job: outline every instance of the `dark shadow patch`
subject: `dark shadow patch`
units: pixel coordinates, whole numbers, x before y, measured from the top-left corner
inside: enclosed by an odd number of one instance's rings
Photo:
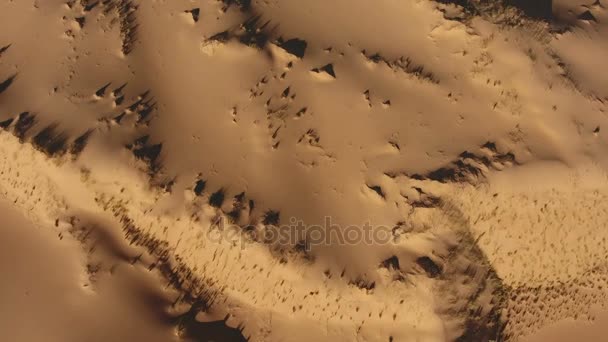
[[[365,50],[361,50],[361,54],[369,61],[378,64],[383,63],[390,68],[396,71],[400,71],[413,76],[418,79],[436,84],[440,84],[439,78],[434,73],[427,70],[424,65],[415,62],[411,58],[402,56],[397,59],[389,59],[383,56],[378,53],[370,54]],[[384,104],[390,105],[390,101]]]
[[[367,185],[368,188],[373,191],[379,196],[383,199],[386,199],[386,196],[383,190],[380,186],[376,185],[371,185],[373,186]]]
[[[219,341],[226,342],[245,342],[247,341],[242,332],[243,328],[240,326],[236,328],[232,328],[227,325],[228,315],[222,320],[207,322],[201,322],[196,319],[198,312],[205,312],[209,310],[209,305],[203,301],[198,301],[191,305],[190,309],[185,313],[174,318],[173,321],[176,325],[178,329],[178,336],[182,339],[205,342]]]
[[[268,225],[273,225],[275,226],[279,224],[280,218],[280,211],[268,210],[265,214],[263,220],[263,224]]]
[[[123,93],[124,89],[127,85],[127,83],[123,83],[122,85],[117,88],[115,88],[112,92],[113,95],[116,96],[124,95]]]
[[[149,136],[145,135],[135,140],[134,143],[127,145],[126,147],[131,150],[136,158],[145,162],[147,165],[150,173],[157,173],[161,167],[159,158],[162,150],[162,143],[156,144],[148,144]]]
[[[37,134],[32,138],[33,145],[48,155],[51,156],[61,155],[65,153],[67,149],[67,136],[63,133],[57,131],[58,124],[51,124],[43,129]]]
[[[13,118],[10,118],[1,122],[0,123],[0,128],[7,130],[8,128],[14,120]]]
[[[122,50],[125,55],[128,55],[133,49],[137,40],[138,32],[138,25],[136,19],[136,14],[137,6],[133,1],[129,0],[121,0],[121,5],[119,9],[119,13],[121,26],[121,34],[123,38]]]
[[[113,121],[117,124],[120,124],[122,120],[126,115],[126,112],[122,112],[122,113],[113,118],[112,121]]]
[[[304,115],[308,110],[308,108],[306,107],[301,108],[297,113],[296,111],[296,117],[300,117]]]
[[[267,28],[270,22],[268,21],[261,23],[261,16],[256,16],[245,21],[241,26],[241,28],[237,34],[239,40],[242,44],[260,49],[264,48],[270,38]]]
[[[479,13],[477,7],[469,0],[434,0],[438,3],[445,4],[452,4],[461,7],[467,14],[472,15],[478,15]]]
[[[89,12],[96,7],[99,3],[99,1],[93,1],[87,0],[83,2],[85,2],[84,9],[85,12]]]
[[[505,311],[510,290],[499,277],[485,254],[477,244],[477,240],[472,236],[469,220],[455,204],[442,200],[442,204],[439,208],[454,230],[459,232],[459,241],[449,248],[449,254],[442,269],[439,279],[440,293],[446,297],[446,302],[451,303],[449,308],[441,313],[444,315],[464,320],[464,333],[455,340],[459,342],[480,341],[504,341],[509,340],[509,336],[505,335],[506,320],[502,315]],[[426,267],[433,271],[433,264],[429,263]]]
[[[209,41],[225,42],[229,40],[234,39],[240,43],[257,49],[264,49],[270,39],[273,29],[269,28],[270,21],[261,22],[261,16],[251,16],[239,25],[213,35],[206,40]]]
[[[78,24],[80,28],[83,28],[85,24],[86,20],[84,16],[80,17],[76,17],[75,20]]]
[[[200,12],[200,8],[195,8],[193,9],[184,11],[187,13],[191,14],[192,17],[195,23],[199,21]]]
[[[228,326],[224,320],[209,322],[199,322],[194,319],[187,319],[180,323],[181,336],[185,338],[190,338],[196,341],[206,341],[238,342],[242,341],[244,342],[248,341],[243,335],[242,328],[232,328]]]
[[[280,47],[289,53],[299,58],[303,58],[307,47],[307,41],[295,38],[285,41],[279,38],[278,42]]]
[[[147,162],[152,166],[152,170],[158,170],[155,166],[162,149],[162,143],[146,146],[141,147],[134,150],[134,155],[138,158],[143,160]]]
[[[125,97],[124,96],[120,96],[116,98],[115,97],[114,103],[117,107],[121,105],[124,101]]]
[[[136,123],[139,124],[146,123],[150,115],[156,108],[156,102],[151,102],[151,100],[144,102],[137,111],[137,119]]]
[[[118,18],[120,26],[122,45],[122,50],[123,54],[127,55],[132,51],[137,40],[138,30],[138,26],[136,16],[137,6],[133,0],[106,0],[101,3],[104,7],[104,14],[108,15],[113,11],[118,14]]]
[[[242,11],[246,11],[250,10],[251,6],[251,0],[223,0],[221,1],[225,4],[224,11],[225,11],[229,8],[234,5],[239,7]]]
[[[316,73],[321,73],[321,72],[325,73],[329,75],[335,79],[336,78],[336,74],[334,69],[333,64],[328,64],[324,66],[319,68],[315,68],[310,71],[312,71]]]
[[[314,262],[315,258],[313,254],[312,256],[310,243],[309,243],[305,240],[300,240],[294,245],[293,250],[293,252],[298,256],[304,260],[308,262]]]
[[[0,48],[0,57],[1,57],[3,53],[7,51],[11,46],[11,44],[1,47]]]
[[[210,37],[208,40],[212,41],[225,42],[229,40],[230,38],[230,33],[227,31],[222,31]]]
[[[561,24],[556,22],[552,9],[552,0],[434,0],[435,2],[446,5],[455,5],[461,9],[462,15],[448,15],[444,8],[439,9],[444,13],[444,19],[468,22],[474,17],[479,16],[496,24],[511,26],[519,26],[525,21],[535,20],[536,21],[544,21],[552,24],[548,32],[562,32],[568,29]]]
[[[496,144],[493,142],[492,142],[489,141],[482,145],[482,147],[488,149],[493,152],[496,152],[497,150]]]
[[[358,278],[354,280],[349,282],[349,285],[352,285],[360,289],[367,291],[369,293],[374,291],[376,285],[375,282],[366,280],[362,278]]]
[[[233,200],[233,207],[231,211],[227,214],[232,220],[234,222],[238,221],[241,217],[243,211],[247,209],[246,204],[245,196],[245,192],[241,192],[241,193],[235,196]]]
[[[201,179],[200,179],[198,180],[197,180],[193,189],[193,191],[197,197],[202,195],[204,190],[205,190],[206,185],[206,181]]]
[[[505,4],[511,6],[515,7],[519,9],[527,16],[536,19],[546,20],[550,20],[553,18],[552,5],[553,0],[504,0]]]
[[[422,256],[424,257],[419,257],[416,261],[417,264],[424,270],[428,277],[433,278],[435,278],[442,274],[442,268],[433,261],[433,260],[426,256]]]
[[[168,193],[172,193],[174,185],[175,185],[177,181],[177,177],[173,177],[168,179],[166,178],[158,183],[158,185],[164,192]]]
[[[591,21],[596,22],[597,20],[589,10],[586,10],[578,16],[578,19],[581,20]]]
[[[419,192],[420,198],[417,200],[408,202],[412,207],[417,208],[434,208],[438,207],[441,203],[441,202],[440,198],[435,196],[431,195],[425,193],[420,190]],[[421,188],[417,188],[415,189],[419,189]]]
[[[77,138],[75,139],[70,148],[70,153],[75,156],[77,156],[81,154],[84,149],[89,139],[93,132],[93,131],[94,130],[90,129],[83,134]]]
[[[22,143],[25,141],[26,135],[31,128],[35,125],[36,121],[35,115],[28,112],[22,112],[18,117],[13,129],[14,133],[19,139]]]
[[[443,183],[458,182],[474,183],[474,181],[484,177],[484,172],[487,170],[496,169],[495,165],[510,166],[517,163],[514,153],[509,152],[505,153],[499,153],[496,149],[496,144],[489,142],[480,147],[491,151],[491,157],[485,155],[473,153],[466,151],[462,152],[456,160],[443,167],[430,171],[425,174],[411,174],[410,178],[418,180],[431,180]],[[395,174],[390,172],[387,174]]]
[[[336,78],[336,75],[333,64],[327,64],[321,68],[321,72],[322,71],[328,74],[334,78]]]
[[[220,189],[212,194],[209,198],[209,204],[214,207],[219,208],[223,205],[225,198],[225,191],[222,187]]]
[[[400,266],[398,257],[397,256],[393,256],[383,261],[382,262],[380,265],[382,267],[391,270],[400,270]]]
[[[16,74],[11,76],[2,82],[0,84],[0,94],[1,94],[5,91],[11,86],[15,79],[17,75]]]
[[[112,83],[107,83],[96,91],[95,94],[96,96],[101,97],[105,96],[105,94],[108,88],[111,84]]]
[[[196,321],[196,315],[200,312],[207,312],[213,305],[222,291],[217,285],[217,281],[195,274],[183,261],[179,256],[173,255],[167,242],[159,240],[135,225],[126,213],[126,209],[120,205],[112,205],[111,201],[101,203],[106,209],[110,209],[115,217],[120,220],[126,239],[132,244],[145,247],[152,256],[156,257],[157,261],[148,266],[149,270],[157,269],[168,281],[170,286],[179,291],[180,295],[173,304],[184,303],[191,305],[189,311],[175,317],[167,317],[168,322],[177,326],[180,337],[201,341],[231,341],[238,342],[247,341],[239,329],[230,328],[225,324],[225,320],[205,323]]]

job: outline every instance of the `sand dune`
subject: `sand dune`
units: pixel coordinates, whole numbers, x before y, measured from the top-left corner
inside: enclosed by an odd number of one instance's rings
[[[1,288],[1,338],[28,341],[43,338],[65,341],[95,340],[146,341],[193,340],[310,341],[571,341],[584,335],[589,340],[601,340],[608,302],[606,228],[608,187],[605,132],[608,77],[601,71],[608,56],[608,13],[603,0],[549,1],[488,0],[336,1],[236,0],[76,0],[0,1],[0,195],[2,202],[2,271],[8,281]]]

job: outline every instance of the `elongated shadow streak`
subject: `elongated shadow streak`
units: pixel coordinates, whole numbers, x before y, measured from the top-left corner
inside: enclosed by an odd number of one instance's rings
[[[0,48],[0,56],[1,58],[2,54],[10,48],[12,44],[11,44],[4,46]]]
[[[469,220],[456,204],[449,200],[441,199],[438,208],[447,220],[447,224],[453,229],[459,241],[450,248],[445,269],[440,278],[440,291],[447,296],[449,307],[441,313],[449,319],[456,319],[464,317],[464,332],[455,340],[460,342],[473,341],[505,341],[510,339],[505,334],[506,321],[501,314],[506,307],[510,289],[498,275],[485,254],[478,245],[477,240],[473,237]],[[486,298],[490,298],[489,303]]]
[[[190,310],[184,314],[176,318],[175,322],[180,332],[181,337],[203,342],[210,341],[242,342],[246,342],[247,340],[242,333],[242,327],[234,328],[229,327],[226,323],[226,319],[222,320],[207,322],[200,322],[195,319],[198,312],[209,310],[201,301],[191,306]]]
[[[0,83],[0,94],[1,94],[5,91],[11,86],[17,75],[18,74],[14,74],[4,81]]]

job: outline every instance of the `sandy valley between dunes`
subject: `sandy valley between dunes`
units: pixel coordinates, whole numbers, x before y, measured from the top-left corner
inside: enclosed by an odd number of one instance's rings
[[[594,341],[605,341],[608,318],[608,73],[608,3],[603,0],[376,0],[308,0],[0,0],[0,340],[19,341]]]

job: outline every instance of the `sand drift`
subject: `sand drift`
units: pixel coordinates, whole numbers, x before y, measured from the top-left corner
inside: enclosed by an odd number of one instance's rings
[[[600,1],[431,0],[417,1],[157,0],[70,0],[20,1],[0,0],[0,272],[0,339],[20,341],[434,341],[548,341],[600,340],[608,317],[608,193],[607,126],[608,76],[602,71],[608,56],[608,4]]]

